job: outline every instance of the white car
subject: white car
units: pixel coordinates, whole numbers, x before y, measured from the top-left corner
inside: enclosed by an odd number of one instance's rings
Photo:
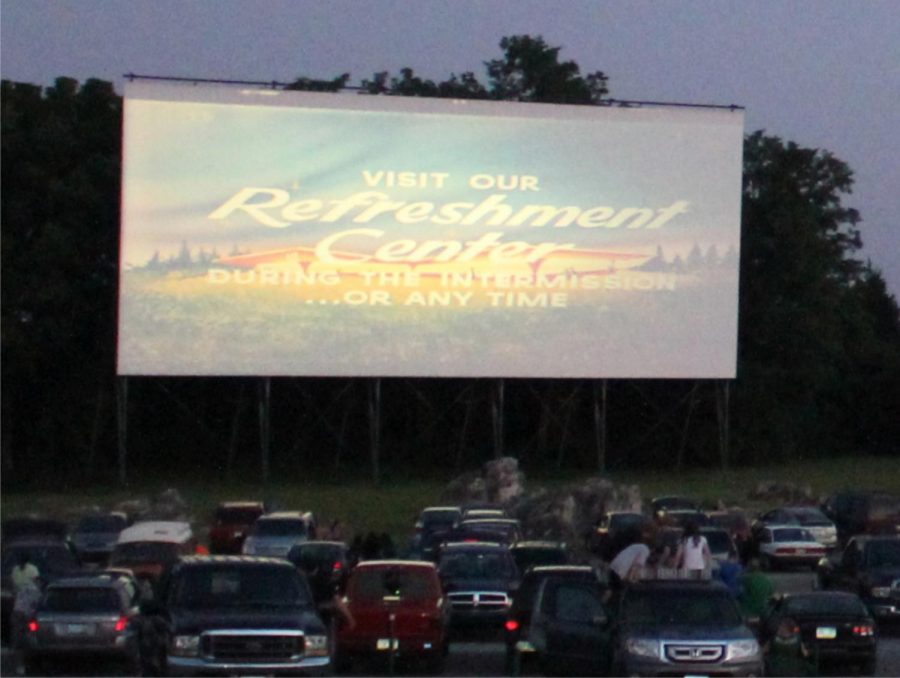
[[[762,525],[791,525],[803,527],[809,531],[817,541],[830,549],[836,548],[838,544],[837,528],[833,522],[818,508],[814,506],[788,506],[771,510],[759,516],[758,523]]]
[[[250,533],[245,540],[242,547],[243,554],[250,555],[286,558],[291,548],[295,545],[315,538],[315,521],[312,514],[308,512],[289,512],[285,511],[265,514],[257,519]]]
[[[771,525],[763,528],[758,543],[760,564],[763,569],[772,569],[779,566],[803,566],[816,567],[820,559],[826,555],[826,548],[822,543],[818,542],[809,530],[795,525]]]

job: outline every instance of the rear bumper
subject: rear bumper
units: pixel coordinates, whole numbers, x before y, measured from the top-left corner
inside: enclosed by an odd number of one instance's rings
[[[395,637],[394,649],[397,656],[429,656],[438,652],[443,652],[444,638],[438,634],[416,634],[414,635],[399,635]],[[339,654],[362,655],[388,655],[392,644],[386,634],[378,637],[371,635],[347,637],[340,637],[337,644]]]

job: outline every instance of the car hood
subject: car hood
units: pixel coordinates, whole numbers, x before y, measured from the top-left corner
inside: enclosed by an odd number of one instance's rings
[[[174,633],[179,634],[191,635],[218,629],[230,629],[301,630],[309,634],[318,634],[326,632],[324,626],[316,613],[312,610],[293,608],[286,608],[282,610],[274,610],[270,607],[256,606],[234,606],[234,607],[200,610],[176,609],[172,615]]]
[[[623,630],[623,635],[634,638],[650,638],[665,641],[685,641],[726,640],[730,641],[755,639],[754,634],[744,625],[725,627],[713,625],[648,625],[627,625]]]

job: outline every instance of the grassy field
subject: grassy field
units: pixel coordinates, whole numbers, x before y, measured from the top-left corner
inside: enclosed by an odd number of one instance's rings
[[[313,510],[321,523],[336,518],[342,522],[349,533],[366,531],[387,532],[397,539],[406,539],[420,508],[439,502],[446,483],[435,481],[384,482],[379,487],[358,480],[347,484],[326,483],[288,484],[271,483],[267,489],[258,484],[220,484],[175,478],[168,485],[138,486],[125,490],[109,487],[62,494],[50,492],[4,492],[0,501],[3,518],[37,512],[71,520],[89,507],[110,508],[124,500],[154,497],[167,487],[175,487],[186,501],[201,533],[217,501],[242,499],[269,499],[277,508]],[[609,476],[614,482],[639,485],[644,500],[663,494],[685,494],[713,506],[718,500],[752,509],[765,509],[767,504],[749,497],[759,483],[769,481],[790,482],[810,487],[816,497],[841,489],[881,489],[900,494],[900,463],[892,458],[850,457],[823,461],[796,462],[789,465],[749,468],[739,467],[725,473],[718,470],[686,472],[680,475],[659,469]],[[542,487],[552,489],[585,480],[583,475],[546,479],[525,477],[526,492]]]

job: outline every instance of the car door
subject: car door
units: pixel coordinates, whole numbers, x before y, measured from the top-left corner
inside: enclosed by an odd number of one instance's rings
[[[596,584],[574,581],[551,581],[547,585],[540,612],[541,622],[544,626],[546,643],[541,660],[544,665],[554,666],[558,664],[580,668],[587,671],[605,671],[609,664],[610,654],[610,632],[608,616],[602,602],[602,590]]]

